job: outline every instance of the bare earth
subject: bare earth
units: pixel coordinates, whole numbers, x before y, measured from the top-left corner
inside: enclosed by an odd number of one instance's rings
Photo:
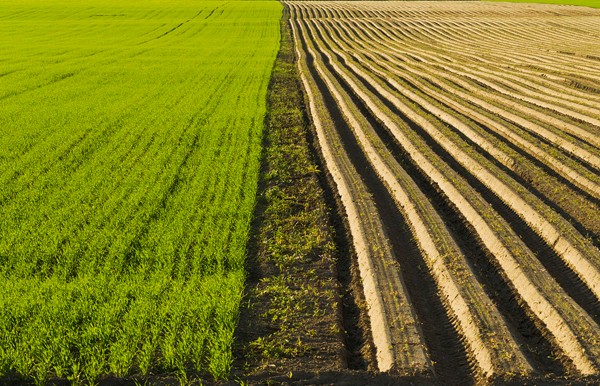
[[[305,97],[322,158],[337,192],[348,224],[364,290],[378,370],[401,377],[416,377],[446,384],[493,382],[598,382],[600,371],[600,18],[600,10],[581,7],[525,4],[465,2],[289,2],[291,24]]]

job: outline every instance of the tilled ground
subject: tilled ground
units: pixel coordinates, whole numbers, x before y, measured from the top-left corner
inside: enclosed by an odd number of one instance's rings
[[[600,368],[600,302],[600,222],[600,98],[595,91],[600,85],[599,49],[600,11],[581,7],[463,2],[288,2],[300,73],[320,153],[337,193],[354,249],[365,296],[377,368],[395,376],[451,384],[484,382],[553,383],[597,381]]]

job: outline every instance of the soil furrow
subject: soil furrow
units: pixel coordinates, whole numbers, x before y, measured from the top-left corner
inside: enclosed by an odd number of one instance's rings
[[[409,66],[411,72],[419,73],[418,68],[426,70],[429,74],[433,74],[443,79],[446,74],[441,72],[436,71],[435,66],[427,66],[417,63],[409,63],[403,60],[401,65],[399,62],[400,59],[398,55],[405,55],[404,51],[392,50],[394,51],[381,47],[377,51],[378,56],[382,56],[386,59],[379,64],[386,67],[386,60],[398,66],[404,67]],[[370,34],[376,32],[368,28],[364,28],[361,32],[370,36],[370,39],[361,39],[365,42],[367,42],[371,39],[375,42],[388,44],[393,46],[393,42],[390,42],[380,37],[374,37]],[[473,95],[462,92],[456,88],[456,84],[455,82],[453,92],[465,100],[473,99]],[[353,32],[358,33],[361,28],[355,28]],[[502,114],[502,111],[493,110],[497,114]],[[437,61],[429,64],[439,64],[442,62]],[[421,62],[429,62],[429,60],[422,59]],[[474,99],[472,101],[478,101],[480,100]],[[426,76],[424,77],[427,79],[430,77]],[[454,77],[452,80],[457,81]],[[385,53],[391,54],[387,56]],[[436,57],[440,57],[439,53]],[[398,72],[397,68],[395,71]]]
[[[339,140],[333,130],[337,125],[330,117],[329,122],[323,122],[322,111],[323,102],[319,103],[304,70],[302,78],[310,103],[310,111],[319,139],[319,143],[328,168],[336,184],[347,215],[359,264],[366,299],[369,306],[369,313],[373,338],[377,351],[378,368],[382,371],[387,371],[393,368],[398,372],[427,373],[430,364],[413,311],[411,304],[407,297],[404,283],[398,268],[398,264],[388,243],[387,238],[377,216],[372,216],[376,211],[367,191],[360,180],[356,178],[357,173],[339,144]],[[297,36],[297,24],[293,24],[293,30],[297,43],[302,39]],[[303,56],[298,49],[298,57]],[[311,61],[306,61],[307,68]]]
[[[549,200],[545,195],[538,192],[537,196],[558,213],[569,220],[583,235],[592,230],[595,240],[599,234],[598,224],[589,214],[598,212],[598,201],[596,197],[600,197],[600,186],[586,179],[562,163],[558,162],[547,153],[535,147],[528,142],[519,137],[510,129],[503,127],[504,133],[521,140],[522,149],[531,151],[534,155],[538,155],[537,166],[531,164],[531,160],[524,160],[515,155],[509,155],[499,149],[494,149],[501,154],[497,159],[501,168],[508,167],[512,173],[512,178],[520,181],[521,185],[528,185],[529,189],[536,191],[538,186],[546,192],[554,201]],[[386,59],[381,64],[377,65],[373,59],[367,63],[360,55],[353,54],[354,58],[358,60],[375,73],[379,75],[386,75],[372,67],[376,65],[408,80],[412,83],[418,85],[418,90],[424,90],[426,95],[434,95],[437,100],[451,105],[462,112],[461,105],[451,99],[441,95],[438,88],[433,88],[400,71],[384,63],[386,61],[403,67],[388,56],[380,53]],[[557,188],[546,184],[545,180],[553,178],[542,170],[547,167],[544,161],[555,167],[560,172],[572,172],[571,177],[588,188],[587,192],[593,195],[590,202],[575,192],[560,187],[560,195],[553,194]],[[487,151],[490,148],[495,148],[496,146],[478,135],[474,138],[463,129],[460,134],[466,136],[465,140],[473,142]],[[499,123],[468,108],[465,117],[474,117],[493,127],[499,127]],[[565,202],[565,195],[580,204],[577,208]],[[335,35],[340,36],[339,31],[332,27]],[[580,208],[588,208],[588,214],[582,212]],[[523,179],[530,180],[533,185],[526,183]],[[497,141],[496,145],[503,145],[503,141]],[[427,74],[419,73],[424,78]],[[492,141],[498,138],[490,137]],[[459,125],[464,126],[459,121]]]
[[[366,181],[379,208],[378,212],[385,224],[389,234],[393,234],[393,241],[401,263],[401,269],[415,308],[425,330],[424,335],[430,356],[433,362],[436,375],[439,379],[454,383],[463,383],[471,378],[471,372],[468,359],[451,320],[448,316],[438,294],[435,282],[430,275],[407,225],[401,220],[403,217],[396,208],[393,200],[366,160],[354,136],[348,127],[338,126],[343,145],[347,150],[362,179]],[[344,121],[343,113],[338,110],[336,121]],[[336,109],[335,99],[331,98],[329,105]],[[328,90],[324,84],[321,91]]]
[[[596,72],[584,52],[567,48],[577,42],[573,32],[556,42],[557,54],[535,39],[544,28],[544,20],[564,15],[560,22],[566,26],[595,12],[536,5],[519,14],[515,5],[484,4],[462,5],[469,12],[460,12],[458,5],[433,2],[427,10],[414,3],[290,2],[298,11],[294,26],[298,52],[306,57],[303,82],[312,98],[311,115],[323,127],[319,142],[326,141],[338,170],[331,173],[339,189],[362,189],[363,193],[342,200],[351,221],[359,222],[351,232],[356,251],[362,243],[372,269],[391,256],[397,264],[383,275],[385,281],[397,275],[431,365],[419,374],[431,371],[444,383],[475,382],[483,377],[507,381],[517,373],[523,379],[537,379],[535,374],[559,376],[595,375],[600,373],[600,250],[594,246],[600,233],[594,217],[600,200],[600,144],[595,134],[600,122],[594,114],[595,97],[579,105],[595,85]],[[409,374],[405,363],[389,347],[391,333],[376,343],[379,363],[399,363],[399,373]],[[383,256],[369,250],[365,232],[383,235]],[[484,328],[491,328],[509,340],[494,347]],[[492,359],[503,352],[512,352],[518,360]],[[524,41],[535,41],[530,52],[519,48]],[[535,67],[551,71],[548,77],[537,77]],[[592,40],[581,38],[582,49],[587,49]],[[461,363],[459,372],[452,374],[452,363]],[[478,310],[484,310],[492,319],[481,318]],[[508,65],[507,78],[502,78],[502,70]],[[569,82],[583,83],[584,90]],[[564,90],[564,97],[553,90]]]
[[[575,192],[570,192],[561,188],[561,195],[557,196],[553,194],[556,188],[550,188],[546,189],[547,194],[557,197],[553,199],[558,201],[563,206],[558,206],[553,202],[548,200],[545,195],[538,194],[538,197],[542,198],[546,204],[551,206],[553,209],[572,222],[580,232],[587,233],[588,229],[593,231],[595,235],[599,234],[598,229],[598,224],[590,217],[566,204],[564,198],[565,193],[572,200],[578,201],[580,204],[579,208],[583,207],[588,208],[589,213],[598,212],[596,197],[600,197],[600,188],[599,186],[583,177],[562,163],[558,162],[547,153],[532,145],[516,135],[513,131],[504,127],[504,133],[508,134],[509,138],[516,136],[523,146],[517,150],[523,149],[525,150],[529,149],[533,154],[538,156],[536,161],[539,166],[546,169],[545,161],[556,170],[573,179],[588,188],[587,193],[592,193],[591,202],[580,196]],[[501,151],[501,157],[495,157],[500,161],[503,166],[507,167],[519,177],[532,180],[544,189],[545,179],[554,178],[548,175],[544,177],[539,177],[540,173],[545,174],[541,170],[537,169],[527,160],[522,160],[520,157],[510,156]],[[474,117],[493,127],[499,127],[498,123],[472,110],[467,110],[465,117]],[[444,97],[439,93],[439,89],[430,89],[429,95],[435,94],[437,99],[456,108],[458,105],[458,111],[464,111],[459,104],[448,98]],[[413,83],[419,84],[419,90],[428,90],[429,87],[417,81],[404,73],[396,70],[392,67],[385,65],[379,67],[387,67],[390,73],[394,73],[407,79]],[[482,146],[481,144],[481,137],[473,139],[472,137],[468,136],[466,140],[472,139],[478,145],[487,150],[490,147],[495,147],[495,145],[489,144]],[[362,58],[355,54],[353,56],[361,61]],[[518,161],[506,162],[507,160],[518,159]],[[491,141],[497,139],[496,137],[491,137]],[[569,186],[570,184],[566,181],[562,181]],[[555,175],[559,178],[562,176],[557,174]],[[465,135],[464,130],[460,135]],[[533,190],[533,185],[528,188]],[[372,60],[370,64],[376,64]],[[499,145],[503,142],[495,142]],[[584,189],[583,195],[587,194]],[[582,221],[586,226],[581,225]],[[514,174],[512,178],[517,178]],[[497,148],[496,152],[500,152]]]
[[[464,207],[463,213],[474,223],[474,227],[481,232],[485,230],[482,240],[486,241],[488,248],[494,251],[494,255],[503,257],[505,268],[513,277],[516,282],[515,287],[522,291],[523,297],[530,297],[528,303],[540,317],[561,343],[561,346],[574,361],[579,370],[585,373],[596,373],[594,366],[586,356],[585,351],[577,342],[576,334],[566,326],[573,323],[577,326],[578,321],[575,320],[567,324],[559,315],[558,310],[549,304],[546,299],[528,280],[526,275],[518,273],[520,265],[511,260],[512,256],[502,245],[496,237],[495,233],[488,227],[483,219],[471,208],[464,206],[464,200],[454,187],[445,182],[446,190],[451,192],[448,197]],[[402,144],[405,148],[414,150],[408,150],[412,156],[418,156],[417,163],[423,166],[429,175],[437,175],[437,179],[445,180],[429,163],[427,159],[422,157],[412,144],[403,139],[397,126],[392,123],[393,119],[386,117],[380,113],[376,113],[386,126],[391,129],[394,135]],[[353,88],[355,93],[368,104],[371,110],[378,111],[377,105],[365,98],[364,92],[360,92],[361,88],[355,85]],[[582,325],[575,328],[582,332],[589,329]],[[555,289],[546,295],[562,292]],[[553,286],[554,282],[552,281],[545,284]]]
[[[509,334],[497,311],[493,307],[481,288],[473,279],[471,270],[439,217],[431,206],[424,206],[428,201],[401,167],[393,160],[385,160],[389,155],[383,143],[378,139],[367,121],[353,110],[344,99],[349,97],[340,95],[343,91],[332,85],[329,80],[329,87],[336,96],[337,101],[351,125],[352,129],[378,175],[383,179],[388,189],[403,213],[443,295],[449,305],[450,312],[454,314],[458,321],[458,327],[462,330],[471,352],[486,376],[491,377],[496,376],[499,368],[501,373],[511,372],[517,374],[522,374],[528,371],[529,366],[525,361]],[[483,331],[496,331],[497,335],[489,336]],[[457,276],[452,273],[454,271],[464,273]],[[474,313],[468,309],[481,310]],[[486,314],[486,318],[481,319],[482,314]],[[487,348],[494,347],[493,351]],[[452,266],[452,271],[447,267]]]
[[[374,117],[369,117],[370,122],[393,155],[403,166],[412,177],[421,190],[435,203],[436,210],[442,217],[453,237],[468,260],[473,272],[484,287],[508,323],[515,336],[523,345],[524,352],[537,371],[541,373],[554,373],[561,374],[566,371],[561,363],[555,360],[563,355],[555,347],[551,335],[540,321],[529,311],[527,306],[518,293],[512,286],[509,279],[502,272],[502,268],[488,250],[478,234],[461,212],[453,203],[449,201],[442,190],[414,162],[404,149],[398,146],[391,135]],[[366,111],[366,106],[362,106],[361,110]]]
[[[490,89],[496,92],[494,97],[489,97],[505,106],[510,107],[521,112],[527,116],[533,117],[551,126],[565,131],[576,137],[593,145],[598,148],[600,144],[597,134],[584,129],[576,125],[566,121],[524,105],[514,100],[516,99],[543,107],[591,124],[600,129],[600,120],[580,114],[553,104],[541,101],[538,99],[528,97],[523,95],[519,95],[514,92],[500,86],[472,73],[458,70],[445,65],[444,70],[450,70],[456,74],[464,76],[484,85]]]
[[[592,150],[574,144],[571,137],[565,137],[563,133],[559,131],[553,131],[534,122],[530,116],[526,118],[507,110],[507,107],[511,107],[513,103],[509,101],[509,106],[498,105],[491,103],[494,99],[488,99],[489,93],[476,87],[472,84],[448,72],[448,67],[441,63],[431,66],[427,66],[416,63],[411,63],[411,65],[421,68],[425,68],[450,81],[469,92],[468,101],[492,113],[497,114],[521,127],[535,135],[540,136],[544,139],[564,149],[570,153],[589,163],[598,170],[600,170],[600,157]]]
[[[558,229],[556,223],[560,218],[554,218],[552,223],[545,218],[536,208],[544,207],[542,203],[533,199],[529,196],[523,197],[513,189],[516,184],[509,185],[512,181],[506,177],[503,181],[498,177],[502,172],[480,165],[481,158],[477,161],[474,154],[469,154],[429,121],[410,108],[395,95],[385,89],[366,73],[350,62],[343,52],[333,49],[335,53],[343,58],[346,66],[375,88],[380,95],[394,105],[396,109],[409,116],[445,149],[455,159],[506,202],[517,213],[556,250],[559,255],[564,258],[568,265],[577,272],[590,288],[600,299],[600,274],[597,266],[600,261],[600,254],[591,246],[586,246],[585,241],[572,226],[568,235],[560,232],[571,225],[565,223]],[[426,111],[432,108],[423,105],[423,100],[392,79],[388,77],[386,81],[413,101],[417,101]],[[583,246],[583,250],[579,251],[579,245]]]

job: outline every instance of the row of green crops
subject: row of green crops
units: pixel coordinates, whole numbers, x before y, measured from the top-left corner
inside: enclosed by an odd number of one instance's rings
[[[243,287],[245,250],[257,187],[266,92],[279,41],[280,3],[273,1],[240,2],[176,0],[113,0],[59,1],[18,0],[0,3],[0,282],[0,376],[30,378],[40,382],[56,376],[75,380],[139,374],[196,372],[217,377],[226,376],[232,363],[231,344]]]

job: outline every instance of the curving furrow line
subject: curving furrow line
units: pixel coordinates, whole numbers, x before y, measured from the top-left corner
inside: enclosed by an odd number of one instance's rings
[[[528,47],[533,42],[540,41],[535,37],[548,31],[543,29],[536,30],[534,23],[528,22],[525,30],[521,25],[515,28],[503,27],[501,23],[496,23],[491,31],[482,32],[473,26],[476,21],[468,19],[460,23],[462,35],[452,35],[452,29],[446,31],[447,23],[444,23],[444,28],[438,31],[428,23],[422,26],[413,22],[408,24],[408,28],[415,29],[428,36],[436,35],[435,40],[428,41],[447,49],[453,48],[456,53],[470,52],[477,54],[493,52],[504,57],[510,57],[521,61],[526,60],[546,63],[550,65],[569,66],[564,68],[586,75],[594,74],[600,74],[599,70],[593,61],[587,58],[576,57],[572,55],[559,55],[560,60],[557,60],[557,52],[551,53],[543,53],[539,50],[534,53],[523,51],[522,47]],[[552,46],[545,45],[544,50],[549,51],[553,48],[563,44],[568,47],[574,45],[564,36],[557,36],[552,40]],[[582,44],[581,39],[576,42]],[[551,39],[551,35],[546,38]],[[476,40],[477,44],[473,44]]]
[[[527,194],[508,177],[472,152],[466,152],[436,124],[420,115],[432,115],[476,139],[477,134],[449,114],[374,66],[370,65],[366,57],[355,53],[352,59],[347,53],[352,42],[340,42],[328,27],[322,23],[324,19],[299,22],[303,40],[315,42],[316,48],[310,53],[316,62],[325,61],[329,70],[318,64],[320,75],[334,95],[337,104],[341,105],[346,117],[363,146],[363,151],[370,156],[370,160],[391,191],[396,192],[394,181],[401,173],[398,167],[386,165],[385,158],[372,134],[365,134],[364,127],[368,127],[352,105],[349,91],[366,105],[371,112],[392,134],[413,160],[440,188],[452,203],[458,207],[464,217],[471,223],[485,245],[494,255],[514,287],[538,318],[543,322],[578,370],[586,375],[598,372],[597,353],[598,327],[560,288],[530,252],[514,254],[515,242],[507,242],[506,236],[500,236],[497,231],[499,219],[492,225],[472,202],[477,194],[467,196],[460,192],[469,187],[458,187],[446,178],[444,173],[430,161],[434,155],[426,156],[422,149],[415,147],[414,139],[408,137],[391,110],[385,105],[390,104],[417,125],[451,156],[499,197],[539,233],[598,296],[598,258],[576,231],[558,217],[551,222],[546,219],[552,212],[535,198]],[[484,148],[501,158],[499,151],[479,140]],[[408,203],[417,194],[413,192],[404,196]],[[418,109],[406,103],[407,98],[417,103]],[[476,361],[485,369],[485,361],[480,358]],[[334,78],[343,79],[344,86],[340,86]],[[443,289],[442,279],[438,279],[438,285]],[[419,223],[416,216],[410,224]],[[404,201],[397,196],[397,203]],[[452,311],[458,307],[450,305]],[[529,259],[525,265],[523,259]]]
[[[462,68],[465,68],[464,54],[471,53],[471,57],[476,57],[481,62],[481,51],[480,43],[478,43],[478,49],[473,49],[470,47],[461,47],[452,53],[459,58],[464,57],[459,60],[450,60]],[[439,50],[439,44],[441,32],[437,31],[440,35],[435,37],[437,39],[431,39],[425,45],[417,40],[410,41],[411,47],[410,45],[411,50],[416,48],[420,48],[427,51],[427,45],[431,46],[433,40],[434,41],[436,50]],[[592,124],[597,126],[599,122],[593,114],[591,117],[575,117],[589,122]],[[446,34],[446,30],[438,27],[438,28],[430,28],[430,31],[434,32],[438,29]],[[435,57],[440,57],[439,52],[435,52]],[[519,58],[519,63],[523,63],[523,57]],[[398,44],[398,40],[394,39],[393,43]],[[501,63],[503,60],[496,60],[496,63]],[[448,61],[448,55],[443,57]],[[539,63],[539,58],[536,58],[536,63]],[[565,113],[569,116],[572,112]],[[491,65],[495,64],[489,62],[487,64]],[[491,86],[488,87],[497,87],[497,85]],[[589,70],[585,73],[589,75]],[[490,51],[486,50],[486,54]],[[446,48],[446,45],[441,47]],[[503,56],[504,59],[507,56]]]
[[[353,64],[343,51],[332,48],[333,52],[342,58],[347,68],[377,90],[380,96],[390,102],[406,116],[414,116],[415,122],[457,161],[482,183],[490,189],[534,229],[579,276],[600,299],[600,252],[592,246],[567,222],[554,213],[537,198],[523,190],[518,184],[496,167],[477,154],[464,150],[460,143],[456,143],[446,132],[421,115],[418,111],[408,106],[392,92],[385,88],[373,77],[364,70]],[[461,130],[467,129],[457,119],[443,112],[418,95],[385,74],[379,74],[398,92],[408,99],[418,104],[427,114],[431,114]]]
[[[383,44],[378,47],[373,45],[367,46],[363,49],[354,46],[352,52],[360,52],[364,54],[377,55],[383,59],[376,62],[390,73],[404,78],[413,83],[419,84],[419,88],[426,91],[429,95],[435,95],[435,98],[467,116],[480,122],[522,148],[524,151],[528,152],[593,196],[600,199],[600,188],[597,176],[591,175],[588,170],[583,170],[575,164],[575,168],[569,167],[565,160],[556,158],[536,145],[530,140],[526,140],[517,132],[503,125],[500,121],[489,118],[468,105],[473,104],[481,106],[493,106],[460,89],[441,81],[447,74],[440,71],[435,71],[435,67],[401,62],[396,58],[393,51],[383,48]],[[475,135],[467,136],[508,167],[515,166],[513,161],[495,149],[495,144],[485,143]],[[425,81],[419,81],[409,74],[414,74],[461,99],[463,104],[437,93],[435,89],[428,86]],[[493,107],[489,110],[498,116],[502,116],[508,112]],[[356,36],[358,29],[351,29],[338,26],[347,33],[351,32]],[[356,38],[354,42],[367,44],[368,40]],[[520,121],[527,125],[526,119]],[[468,100],[470,104],[464,102]]]
[[[328,169],[340,195],[340,199],[345,210],[357,257],[368,309],[373,339],[376,349],[377,364],[380,371],[396,370],[414,373],[430,373],[431,364],[422,339],[422,335],[400,273],[399,263],[394,256],[381,224],[373,214],[377,212],[375,206],[364,185],[357,177],[357,173],[344,149],[339,145],[341,141],[335,131],[335,125],[324,107],[323,97],[319,93],[315,80],[311,78],[306,55],[297,44],[296,49],[299,62],[301,79],[304,86],[321,151]],[[292,30],[295,40],[299,41],[297,26],[292,22]]]
[[[487,43],[481,39],[476,39],[477,44],[454,43],[449,40],[445,30],[437,31],[433,29],[424,32],[428,34],[428,39],[421,41],[415,37],[414,23],[406,22],[395,22],[385,19],[375,21],[388,31],[399,36],[402,42],[402,36],[413,36],[408,40],[412,44],[420,44],[435,52],[440,51],[445,52],[457,57],[465,58],[469,61],[489,64],[507,61],[516,64],[527,64],[542,67],[547,71],[551,70],[579,75],[596,81],[600,81],[600,74],[595,66],[581,66],[581,59],[573,59],[569,56],[561,55],[561,60],[557,61],[555,56],[538,53],[520,52],[516,48],[508,49],[505,42],[497,39],[492,43]],[[524,44],[520,46],[528,46]]]
[[[385,29],[400,36],[410,36],[409,41],[413,44],[421,44],[433,51],[442,51],[457,57],[462,57],[467,59],[472,62],[494,63],[503,62],[507,62],[540,66],[544,65],[546,70],[551,70],[565,72],[590,78],[598,81],[600,78],[592,73],[598,70],[587,66],[580,68],[580,61],[573,62],[571,56],[563,56],[561,62],[557,62],[553,56],[541,54],[522,53],[508,47],[500,48],[498,43],[485,43],[477,40],[476,48],[471,44],[453,43],[447,39],[447,35],[444,30],[440,31],[430,30],[427,31],[427,39],[419,40],[415,33],[413,23],[398,23],[385,19],[375,21],[377,24],[381,24]]]
[[[437,213],[409,176],[392,157],[368,123],[352,105],[349,98],[325,68],[316,59],[315,64],[320,77],[324,80],[344,114],[368,159],[387,186],[397,204],[402,210],[441,292],[471,348],[472,353],[485,375],[489,377],[510,372],[525,375],[533,370],[519,349],[498,311],[474,277],[468,264]],[[298,23],[303,36],[307,35],[302,24]],[[314,51],[309,49],[311,56],[318,58]]]
[[[477,105],[481,108],[521,127],[534,135],[538,136],[586,162],[598,170],[600,170],[600,157],[594,149],[582,143],[576,143],[573,137],[567,135],[562,131],[550,126],[543,126],[535,122],[534,118],[523,113],[519,114],[511,109],[516,106],[519,110],[519,102],[490,93],[486,90],[467,80],[452,73],[452,69],[445,64],[426,65],[419,63],[410,63],[410,65],[419,67],[436,73],[448,80],[459,86],[470,94],[469,102]],[[552,117],[547,117],[541,113],[534,111],[536,118],[542,116],[546,120],[552,120]],[[383,40],[388,47],[394,47],[394,42],[391,40]],[[406,54],[406,47],[400,53]],[[418,49],[414,48],[413,49],[418,52]],[[412,52],[410,55],[415,56]]]

